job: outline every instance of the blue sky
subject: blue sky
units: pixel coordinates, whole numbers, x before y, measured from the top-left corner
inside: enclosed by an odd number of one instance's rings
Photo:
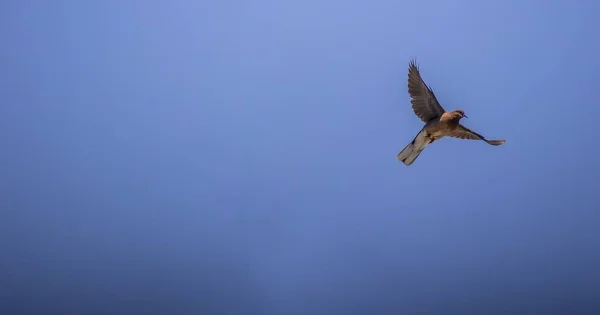
[[[0,5],[0,91],[0,170],[0,314],[55,312],[79,314],[290,314],[543,314],[600,310],[600,246],[597,125],[600,108],[596,95],[600,81],[599,2],[590,1],[284,1],[228,1],[3,1]],[[408,61],[416,56],[423,76],[447,111],[461,107],[469,117],[464,124],[489,138],[506,138],[507,144],[495,148],[482,142],[444,139],[428,147],[410,168],[395,160],[397,154],[423,126],[411,111],[406,84]]]

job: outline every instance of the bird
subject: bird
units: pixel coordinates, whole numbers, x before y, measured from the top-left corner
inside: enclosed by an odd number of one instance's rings
[[[438,101],[432,89],[425,83],[420,74],[418,66],[414,58],[409,62],[408,75],[408,90],[411,100],[411,105],[415,115],[426,124],[423,127],[411,142],[401,151],[397,154],[397,160],[403,162],[406,166],[410,166],[427,146],[444,137],[450,137],[469,140],[481,140],[493,146],[498,146],[505,143],[506,139],[496,140],[489,140],[480,134],[471,130],[460,123],[461,118],[468,118],[462,109],[458,109],[448,112],[444,109]]]

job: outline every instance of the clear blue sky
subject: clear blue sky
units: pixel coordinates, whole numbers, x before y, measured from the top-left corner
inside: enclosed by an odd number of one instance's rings
[[[232,314],[283,315],[326,314],[561,314],[600,310],[600,177],[598,133],[600,66],[600,1],[319,1],[4,1],[0,5],[0,250],[0,314],[108,314]],[[406,78],[410,58],[416,56],[423,76],[447,110],[462,108],[469,117],[464,124],[490,138],[506,138],[507,144],[495,148],[482,142],[444,139],[427,148],[410,168],[395,160],[397,154],[423,126],[410,109]]]

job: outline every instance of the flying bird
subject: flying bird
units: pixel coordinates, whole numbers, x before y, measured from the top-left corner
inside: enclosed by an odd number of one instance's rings
[[[477,140],[481,140],[491,145],[497,146],[504,144],[506,140],[489,140],[459,123],[462,118],[468,118],[462,109],[457,109],[447,113],[436,98],[433,91],[424,81],[421,77],[418,67],[414,59],[410,61],[408,72],[408,91],[411,98],[411,102],[412,108],[417,117],[421,119],[425,124],[424,126],[410,143],[397,155],[397,159],[408,166],[412,164],[426,147],[435,141],[444,137],[452,137],[460,139]]]

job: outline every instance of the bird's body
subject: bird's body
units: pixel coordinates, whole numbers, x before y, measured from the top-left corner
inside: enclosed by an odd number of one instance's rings
[[[444,113],[441,117],[433,119],[427,122],[424,127],[430,133],[433,140],[439,139],[447,135],[449,131],[454,130],[458,127],[459,123],[460,117],[454,117],[449,113]]]
[[[446,112],[437,100],[432,90],[424,82],[419,73],[418,68],[413,59],[409,65],[408,84],[408,88],[411,99],[411,104],[414,112],[425,124],[424,126],[411,142],[397,155],[397,159],[401,161],[406,165],[411,165],[425,148],[430,144],[437,140],[447,136],[462,139],[482,140],[491,145],[497,146],[503,144],[506,140],[488,140],[460,124],[460,120],[466,116],[462,110],[455,110],[450,112]]]

